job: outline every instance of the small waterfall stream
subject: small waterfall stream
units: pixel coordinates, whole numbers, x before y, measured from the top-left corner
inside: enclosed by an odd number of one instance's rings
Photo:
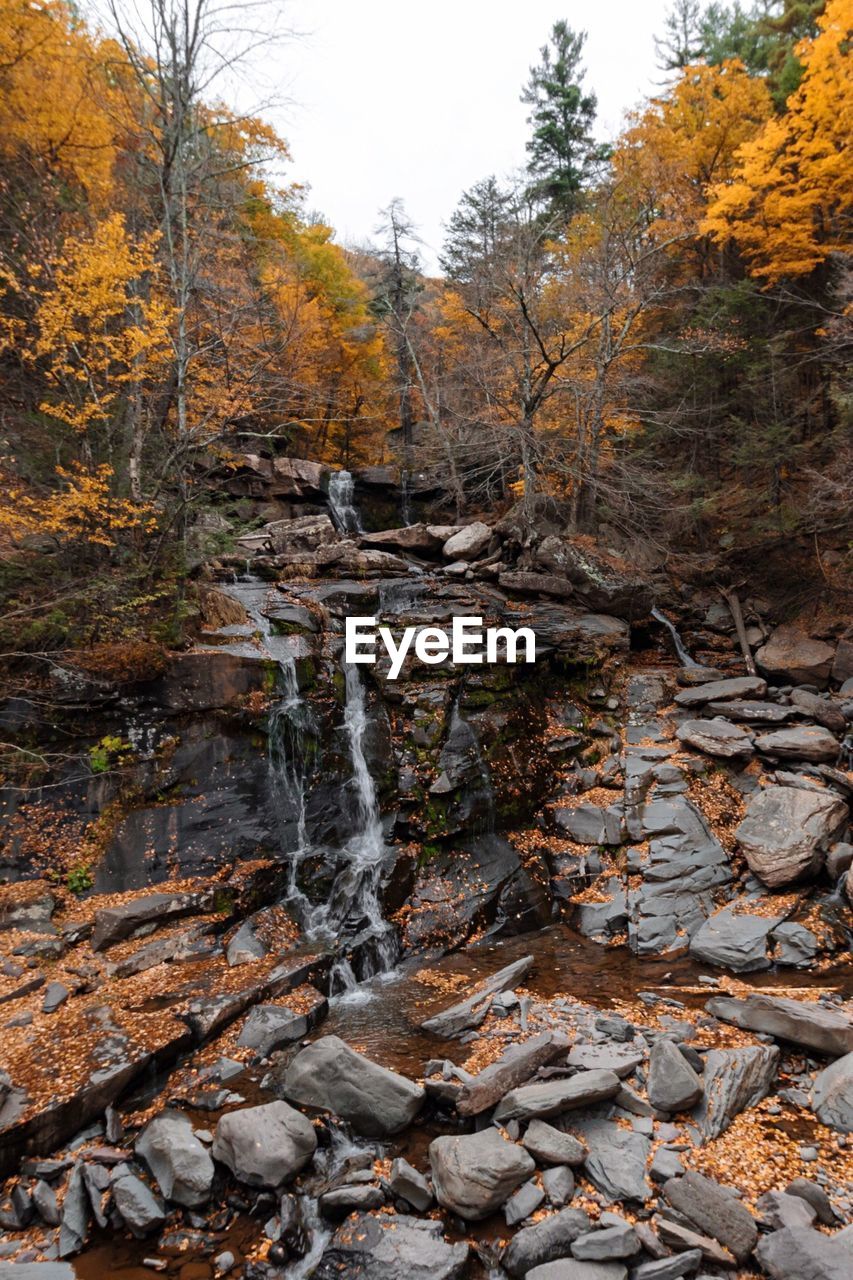
[[[651,616],[665,626],[671,636],[676,654],[683,666],[687,668],[700,668],[701,664],[696,662],[691,656],[687,650],[676,627],[661,611],[654,607],[651,611]]]
[[[363,533],[360,515],[355,504],[353,476],[348,470],[341,470],[330,475],[328,490],[328,503],[333,521],[340,533]]]
[[[386,849],[377,792],[364,749],[369,722],[365,687],[357,666],[344,664],[345,692],[343,727],[352,771],[350,785],[353,791],[353,830],[342,849],[333,853],[337,870],[325,903],[312,902],[300,886],[300,869],[314,850],[308,836],[306,818],[306,793],[317,757],[316,744],[317,726],[310,703],[301,695],[291,638],[277,634],[265,608],[268,589],[259,582],[232,586],[231,593],[243,604],[267,653],[279,664],[281,693],[268,715],[268,756],[271,794],[280,833],[282,854],[287,858],[289,867],[287,902],[300,922],[306,939],[337,950],[344,942],[351,955],[356,950],[362,979],[393,969],[397,954],[396,932],[383,918],[379,891]],[[333,965],[331,993],[354,990],[359,980],[350,960],[342,955]]]

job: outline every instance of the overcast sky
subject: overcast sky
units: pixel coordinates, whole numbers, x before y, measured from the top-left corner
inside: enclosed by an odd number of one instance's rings
[[[290,0],[285,9],[288,25],[305,34],[262,58],[261,75],[290,100],[271,114],[293,150],[292,177],[310,184],[309,208],[321,211],[343,242],[371,237],[377,221],[377,211],[399,195],[425,241],[424,259],[433,267],[445,224],[464,189],[489,173],[506,174],[525,162],[526,108],[519,100],[520,90],[555,20],[562,18],[588,34],[585,56],[588,83],[599,95],[599,128],[604,137],[617,133],[623,113],[653,88],[655,77],[653,35],[660,32],[668,0],[601,0],[580,4],[575,0],[360,0]]]
[[[660,33],[669,0],[468,0],[271,0],[296,37],[255,49],[236,86],[225,82],[219,92],[245,110],[256,111],[260,103],[275,103],[261,111],[289,142],[293,161],[284,177],[310,185],[307,204],[333,225],[341,243],[363,243],[373,235],[381,209],[400,196],[423,239],[422,259],[434,270],[445,224],[464,190],[492,173],[502,177],[525,164],[526,108],[518,98],[554,22],[564,17],[575,30],[587,30],[586,82],[599,96],[599,136],[610,139],[618,130],[624,113],[655,87],[654,35]],[[115,0],[135,30],[141,31],[149,0]],[[237,26],[247,19],[239,1],[221,0]],[[105,0],[89,0],[109,26]]]

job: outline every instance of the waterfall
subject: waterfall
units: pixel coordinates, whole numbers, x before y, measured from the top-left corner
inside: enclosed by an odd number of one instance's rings
[[[352,941],[360,949],[365,976],[387,971],[395,962],[397,945],[394,931],[383,918],[379,892],[381,876],[386,850],[376,789],[365,755],[365,736],[368,724],[365,688],[356,665],[344,664],[346,697],[344,723],[352,766],[356,805],[356,829],[343,850],[344,863],[333,884],[327,904],[322,908],[322,927],[328,930],[330,925],[337,931],[347,923],[358,931]],[[352,989],[357,981],[350,961],[344,958],[333,969],[332,988]]]
[[[412,524],[411,515],[410,482],[410,475],[408,470],[404,468],[401,473],[401,516],[403,525],[407,527]]]
[[[345,469],[330,475],[328,490],[328,500],[331,516],[340,533],[359,533],[363,532],[359,513],[354,500],[354,482],[351,473]]]
[[[380,886],[386,851],[377,792],[366,757],[365,744],[369,721],[365,688],[357,666],[344,664],[345,702],[342,726],[350,764],[353,807],[351,833],[342,848],[334,853],[336,872],[326,902],[313,903],[300,887],[300,868],[316,852],[308,837],[306,818],[306,793],[317,755],[313,747],[317,729],[312,707],[301,695],[291,638],[279,635],[265,610],[269,588],[255,580],[250,584],[233,584],[228,591],[244,605],[268,655],[278,664],[280,695],[268,714],[268,764],[271,796],[277,821],[282,855],[287,859],[289,869],[286,902],[300,923],[306,940],[333,948],[343,947],[353,956],[362,979],[392,969],[397,955],[396,933],[381,915]],[[353,989],[359,983],[352,961],[342,956],[334,965],[331,991]]]
[[[651,611],[651,616],[664,625],[671,635],[676,653],[683,666],[687,668],[698,668],[702,665],[694,660],[686,649],[676,628],[670,620],[655,607]]]

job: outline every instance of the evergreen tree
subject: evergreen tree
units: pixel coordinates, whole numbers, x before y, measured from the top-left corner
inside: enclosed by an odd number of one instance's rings
[[[665,35],[661,38],[655,37],[654,42],[660,69],[665,72],[676,71],[700,61],[705,53],[702,17],[699,0],[674,0],[664,20]]]
[[[531,68],[529,80],[520,100],[532,108],[527,122],[532,125],[533,133],[527,145],[531,195],[545,205],[547,212],[568,220],[579,207],[581,192],[602,152],[595,144],[592,133],[597,107],[596,94],[583,91],[581,56],[587,34],[573,31],[564,20],[554,23],[549,43],[542,47],[540,64]]]

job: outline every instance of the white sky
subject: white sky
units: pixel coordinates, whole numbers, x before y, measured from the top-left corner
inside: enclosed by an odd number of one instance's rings
[[[655,87],[654,34],[660,34],[668,0],[604,0],[582,4],[564,0],[289,0],[284,11],[289,26],[305,34],[295,43],[286,43],[259,69],[290,101],[270,114],[292,147],[292,177],[310,184],[308,207],[319,210],[336,229],[339,241],[367,239],[376,227],[378,210],[400,195],[423,238],[425,263],[433,268],[446,222],[464,189],[491,173],[505,174],[525,163],[526,109],[518,95],[555,20],[560,18],[589,33],[585,51],[586,83],[599,94],[599,133],[609,138],[617,132],[624,112]]]
[[[262,113],[290,143],[293,161],[283,177],[310,185],[306,206],[335,227],[339,242],[365,242],[374,234],[379,211],[399,195],[420,232],[424,265],[434,271],[446,223],[464,189],[492,173],[502,177],[525,164],[526,112],[518,96],[554,22],[563,17],[574,29],[588,31],[585,84],[597,92],[599,104],[598,134],[604,139],[616,135],[624,113],[655,88],[654,34],[660,34],[669,0],[450,0],[271,0],[296,38],[255,49],[236,86],[220,86],[221,95],[244,110]],[[145,14],[148,0],[115,0],[125,16]],[[235,25],[247,20],[238,0],[233,9]],[[91,8],[104,14],[107,0],[90,0]]]

